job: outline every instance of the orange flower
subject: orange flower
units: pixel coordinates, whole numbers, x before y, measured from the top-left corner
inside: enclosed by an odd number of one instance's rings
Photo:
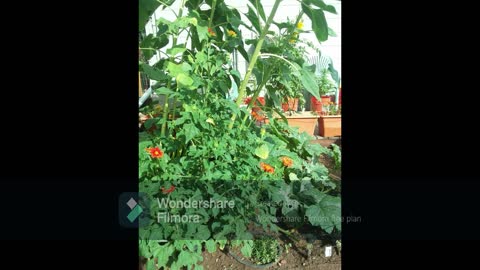
[[[268,173],[274,173],[274,168],[270,165],[263,162],[260,162],[260,166],[262,170]]]
[[[251,114],[253,118],[257,121],[263,121],[265,118],[264,114],[260,111],[258,111],[252,110]]]
[[[286,157],[281,157],[280,160],[282,161],[283,165],[287,167],[291,167],[293,164],[293,160],[291,158],[284,156]]]
[[[212,28],[208,28],[208,34],[209,32],[210,36],[215,37],[216,35],[215,30],[214,32]]]
[[[149,153],[152,158],[162,158],[164,153],[163,152],[159,147],[154,147],[156,148],[146,148],[145,150]]]

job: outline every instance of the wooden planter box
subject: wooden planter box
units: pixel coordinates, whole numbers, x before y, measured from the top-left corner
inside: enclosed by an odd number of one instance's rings
[[[311,111],[304,111],[306,112],[302,112],[294,113],[296,114],[290,116],[287,114],[286,116],[289,126],[294,127],[298,127],[300,132],[305,132],[310,135],[314,135],[314,132],[317,121],[318,121],[319,115],[314,114],[313,115]],[[265,119],[265,123],[268,124],[268,119]],[[279,117],[275,117],[276,119],[281,118]]]
[[[341,136],[341,115],[335,115],[331,116],[320,116],[318,120],[319,130],[319,132],[320,136],[325,137],[332,137]]]

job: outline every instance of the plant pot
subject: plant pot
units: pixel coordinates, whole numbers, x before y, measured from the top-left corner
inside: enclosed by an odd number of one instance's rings
[[[328,96],[324,95],[326,96],[321,96],[321,102],[324,106],[328,106],[330,104],[331,100],[331,96]]]
[[[320,116],[318,120],[319,130],[319,132],[320,136],[325,137],[332,137],[341,136],[341,115],[334,115],[330,116]]]
[[[316,97],[311,97],[311,110],[316,112],[318,113],[322,112],[322,102],[320,99],[320,101],[315,98]]]
[[[287,120],[289,126],[293,127],[297,127],[299,128],[299,132],[305,132],[310,135],[314,135],[315,127],[317,123],[317,119],[319,118],[319,115],[314,114],[313,115],[311,111],[304,111],[306,112],[302,112],[294,113],[296,114],[290,116],[288,115],[284,115]],[[264,122],[265,124],[269,124],[269,120],[267,117]],[[280,119],[282,117],[276,116],[275,117],[276,119]]]
[[[280,260],[283,253],[282,247],[278,244],[277,258],[275,261],[265,264],[256,264],[253,262],[248,260],[242,259],[242,257],[236,254],[230,250],[230,246],[227,247],[227,253],[232,257],[238,262],[250,268],[262,269],[266,269],[271,267],[272,266],[277,264]]]
[[[297,111],[298,109],[298,98],[288,98],[288,103],[282,103],[282,108],[284,112],[289,111]]]

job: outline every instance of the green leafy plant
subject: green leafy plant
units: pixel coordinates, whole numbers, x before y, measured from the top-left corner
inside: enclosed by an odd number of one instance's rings
[[[251,255],[253,260],[258,264],[266,264],[277,261],[279,257],[279,244],[277,240],[273,238],[269,237],[264,237],[264,238],[253,240],[253,246]]]
[[[316,76],[316,81],[318,85],[319,89],[319,94],[322,96],[333,94],[336,88],[336,84],[329,78],[330,76],[330,71],[327,69],[323,69],[325,70],[322,70],[321,74]]]
[[[334,161],[335,165],[335,169],[340,169],[341,165],[341,150],[339,146],[335,144],[331,144],[332,148],[331,155]]]
[[[150,222],[140,229],[140,254],[148,259],[147,268],[202,269],[202,249],[212,253],[228,244],[242,246],[242,253],[252,255],[255,246],[248,228],[252,224],[266,231],[281,231],[274,219],[283,206],[272,206],[269,202],[279,203],[285,196],[293,201],[300,191],[288,188],[301,180],[309,182],[321,214],[327,214],[331,195],[336,186],[328,177],[328,170],[318,162],[319,155],[328,150],[320,146],[309,144],[310,136],[299,133],[281,121],[275,121],[263,128],[257,127],[250,117],[250,111],[262,88],[273,83],[271,74],[276,68],[270,59],[280,60],[284,74],[293,74],[289,91],[295,92],[302,87],[314,93],[317,89],[311,67],[306,67],[292,51],[285,55],[262,52],[262,46],[277,46],[268,42],[273,35],[269,27],[276,23],[273,19],[281,0],[276,0],[270,14],[265,14],[260,0],[249,0],[249,12],[244,14],[248,20],[243,20],[239,11],[229,6],[222,0],[180,0],[179,10],[172,10],[174,1],[141,0],[139,9],[141,32],[150,15],[158,8],[171,10],[176,18],[170,21],[162,17],[156,21],[157,33],[144,36],[138,44],[144,58],[139,63],[139,70],[155,82],[152,88],[159,99],[141,108],[141,131],[139,135],[139,189],[154,199],[168,199],[172,201],[197,200],[233,201],[236,207],[223,209],[213,208],[165,208],[165,215],[199,218],[194,222],[178,223],[158,222],[154,204],[145,212]],[[321,42],[328,36],[328,27],[324,21],[323,10],[334,13],[334,9],[321,1],[304,1],[302,3],[302,12],[295,23],[278,24],[285,29],[283,40],[295,32],[303,14],[314,20],[313,30]],[[235,49],[250,63],[247,72],[243,77],[233,68],[230,55]],[[257,37],[252,43],[256,47],[252,55],[247,55],[240,25],[256,33]],[[262,109],[271,116],[279,102],[276,90],[271,90]],[[300,210],[299,215],[313,215],[315,202],[298,199]],[[247,89],[247,84],[253,74],[258,80],[254,89]],[[230,98],[230,88],[238,86],[238,96],[235,101]],[[252,98],[246,109],[240,107],[248,93]],[[160,54],[160,61],[153,63],[149,62],[155,54]],[[329,224],[311,223],[329,230]],[[179,43],[180,35],[186,35],[185,43]]]

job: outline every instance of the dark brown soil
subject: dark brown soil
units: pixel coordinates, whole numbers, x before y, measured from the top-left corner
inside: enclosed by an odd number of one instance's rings
[[[324,255],[324,249],[320,240],[315,240],[313,243],[313,248],[310,256],[308,256],[308,252],[306,248],[307,244],[306,240],[301,240],[294,244],[286,250],[285,247],[286,241],[280,239],[279,241],[282,247],[283,251],[278,263],[268,268],[269,269],[292,269],[331,270],[341,270],[341,255],[337,254],[335,247],[333,250],[333,255],[327,259]],[[208,252],[204,252],[204,260],[202,264],[204,269],[213,270],[242,270],[257,269],[245,265],[238,262],[232,257],[225,252],[218,251],[210,255]]]

